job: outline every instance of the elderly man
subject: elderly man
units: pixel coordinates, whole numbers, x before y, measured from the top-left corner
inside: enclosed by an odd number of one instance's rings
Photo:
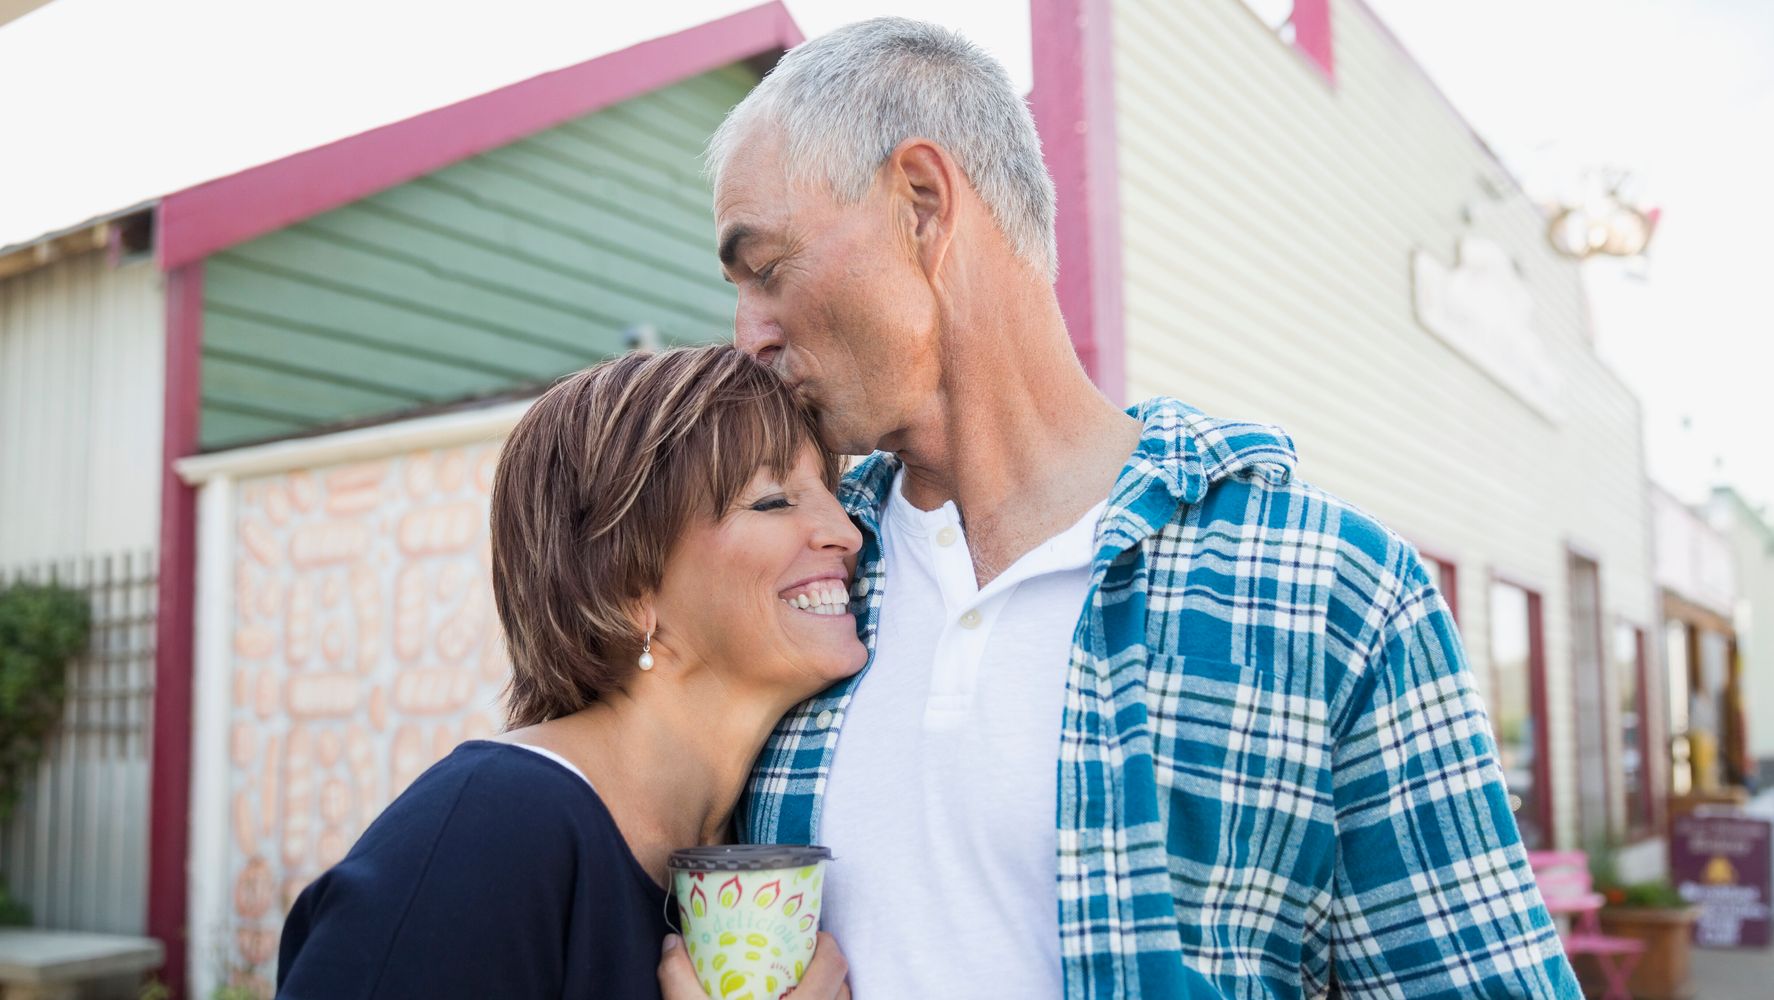
[[[1121,411],[1094,387],[1075,356],[1055,295],[1054,195],[1030,114],[1000,66],[958,35],[926,24],[885,18],[848,26],[793,50],[729,116],[710,144],[721,267],[738,289],[736,342],[799,388],[831,448],[872,455],[847,477],[840,496],[865,536],[853,593],[870,665],[785,718],[758,762],[740,813],[747,840],[827,844],[835,853],[823,921],[850,957],[852,985],[864,1000],[939,997],[1295,997],[1340,994],[1367,997],[1577,997],[1577,988],[1520,846],[1487,726],[1448,610],[1409,545],[1368,516],[1296,479],[1291,441],[1276,428],[1216,419],[1164,397]]]

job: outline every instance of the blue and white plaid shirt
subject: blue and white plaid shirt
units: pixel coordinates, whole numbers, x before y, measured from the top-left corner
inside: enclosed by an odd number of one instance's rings
[[[1060,944],[1068,998],[1319,997],[1336,987],[1346,997],[1579,997],[1579,990],[1530,871],[1507,800],[1493,742],[1450,614],[1410,545],[1352,506],[1294,479],[1292,441],[1273,427],[1216,420],[1172,399],[1157,398],[1128,411],[1145,423],[1141,443],[1117,480],[1100,521],[1089,595],[1073,637],[1057,778]],[[844,718],[866,669],[788,714],[761,753],[740,810],[740,832],[753,843],[817,843],[823,793]],[[865,534],[854,592],[861,636],[872,653],[883,599],[879,517],[899,462],[876,453],[845,477],[839,497]]]

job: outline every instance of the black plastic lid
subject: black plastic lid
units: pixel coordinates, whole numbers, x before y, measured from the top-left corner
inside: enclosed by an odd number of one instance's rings
[[[832,859],[832,853],[828,848],[812,845],[717,845],[676,850],[669,856],[668,865],[670,869],[708,871],[752,871],[803,867]]]

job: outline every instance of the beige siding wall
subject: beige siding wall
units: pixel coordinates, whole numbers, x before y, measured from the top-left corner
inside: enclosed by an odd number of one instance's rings
[[[1172,393],[1212,413],[1280,423],[1297,438],[1303,476],[1377,514],[1407,537],[1457,561],[1461,625],[1475,663],[1487,657],[1487,590],[1493,571],[1537,588],[1544,596],[1557,837],[1567,844],[1576,837],[1575,743],[1566,545],[1575,545],[1600,559],[1604,613],[1654,625],[1639,404],[1590,351],[1579,271],[1546,247],[1540,215],[1422,75],[1355,2],[1334,2],[1335,84],[1262,25],[1238,0],[1115,0],[1115,73],[1130,400]],[[1534,296],[1534,325],[1562,384],[1557,418],[1543,415],[1415,321],[1411,260],[1418,249],[1451,266],[1461,236],[1479,236],[1505,247]]]
[[[161,451],[163,360],[162,279],[150,261],[110,268],[103,254],[91,254],[61,262],[0,282],[0,568],[75,556],[147,550],[157,544]]]

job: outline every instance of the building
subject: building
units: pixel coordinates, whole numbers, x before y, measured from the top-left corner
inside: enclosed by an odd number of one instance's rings
[[[87,787],[68,748],[40,776],[36,799],[0,847],[42,916],[61,926],[145,931],[169,943],[169,978],[205,995],[220,980],[265,987],[284,907],[413,776],[459,741],[495,729],[502,661],[485,586],[484,504],[495,447],[541,384],[639,340],[691,342],[728,336],[732,299],[712,265],[708,195],[697,160],[706,133],[800,32],[781,4],[770,3],[0,249],[0,569],[119,560],[115,667],[84,690],[121,686],[129,753],[114,755],[115,787],[135,789],[107,814],[55,789]],[[1304,476],[1372,511],[1420,547],[1454,611],[1492,717],[1523,832],[1537,847],[1632,842],[1653,857],[1676,762],[1667,752],[1672,684],[1663,672],[1669,588],[1658,589],[1638,403],[1594,354],[1576,265],[1552,251],[1537,207],[1360,0],[1056,0],[1032,4],[1033,108],[1060,196],[1060,299],[1081,358],[1104,391],[1123,402],[1167,392],[1217,414],[1279,423],[1297,439]],[[56,864],[100,849],[117,863],[101,871]],[[127,894],[101,901],[97,885],[126,885]]]
[[[1660,596],[1670,771],[1669,793],[1681,800],[1706,801],[1722,795],[1728,801],[1736,797],[1731,788],[1742,784],[1741,754],[1732,754],[1732,748],[1741,746],[1742,718],[1738,702],[1736,636],[1732,618],[1738,596],[1731,542],[1699,513],[1660,487],[1651,491],[1656,550],[1655,570]]]
[[[1054,24],[1081,20],[1080,55],[1069,63],[1042,47],[1071,44],[1037,19],[1034,102],[1061,190],[1061,297],[1080,349],[1102,386],[1125,400],[1172,393],[1214,414],[1278,423],[1296,438],[1304,477],[1369,509],[1416,544],[1441,578],[1488,706],[1526,842],[1543,848],[1639,839],[1655,833],[1665,778],[1654,721],[1663,712],[1655,676],[1658,621],[1639,402],[1594,353],[1577,265],[1549,246],[1543,214],[1406,52],[1359,0],[1175,4],[1149,0],[1077,0],[1048,10]]]
[[[495,731],[504,665],[485,581],[485,500],[498,441],[533,395],[559,375],[636,346],[729,338],[734,295],[713,264],[712,205],[699,154],[712,128],[800,33],[782,6],[771,2],[0,249],[0,576],[58,576],[103,596],[133,585],[91,662],[79,665],[62,732],[23,811],[0,838],[0,858],[43,927],[147,933],[167,943],[167,978],[205,996],[224,979],[265,991],[284,908],[418,772],[463,739]],[[93,732],[123,727],[125,755],[99,746]]]
[[[1752,507],[1735,489],[1723,486],[1715,488],[1705,510],[1709,524],[1723,535],[1731,550],[1737,594],[1732,620],[1737,637],[1735,669],[1740,683],[1738,712],[1745,721],[1743,740],[1744,772],[1763,788],[1774,780],[1774,526],[1765,510]]]

